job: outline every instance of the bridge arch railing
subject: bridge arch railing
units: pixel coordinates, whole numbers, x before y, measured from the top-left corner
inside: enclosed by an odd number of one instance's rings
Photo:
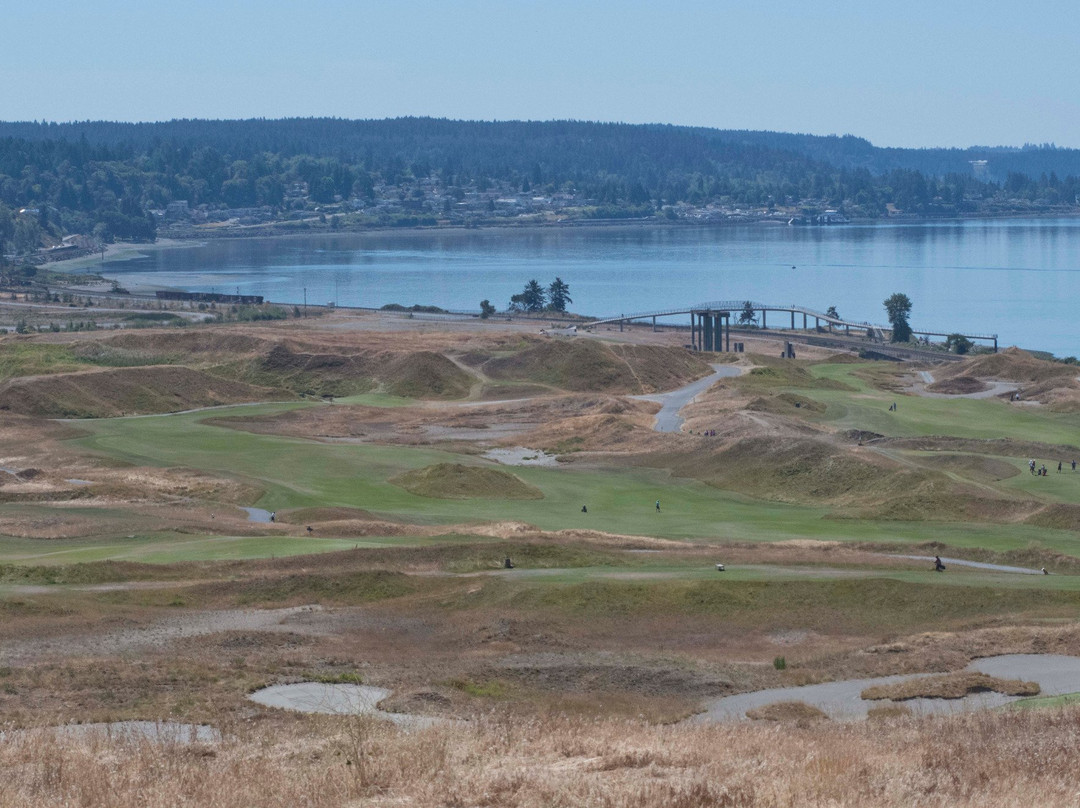
[[[723,311],[740,312],[748,307],[754,311],[801,314],[836,327],[872,330],[880,333],[892,331],[892,326],[872,323],[867,321],[854,321],[843,318],[834,317],[818,310],[797,304],[785,305],[743,299],[704,302],[685,307],[662,309],[599,318],[583,325],[588,327],[613,323],[626,323],[631,321],[712,311]],[[959,332],[944,330],[913,329],[911,333],[924,336],[948,337]],[[996,349],[998,334],[960,334],[966,338],[993,342]]]

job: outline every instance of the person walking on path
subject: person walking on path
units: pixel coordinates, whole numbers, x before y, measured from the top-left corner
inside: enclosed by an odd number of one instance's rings
[[[1071,467],[1073,472],[1077,471],[1076,470],[1076,461],[1075,459],[1071,461]]]
[[[657,500],[655,504],[655,509],[657,513],[661,512],[660,500]]]
[[[1063,462],[1059,461],[1057,469],[1057,472],[1060,473],[1062,472],[1062,463]]]

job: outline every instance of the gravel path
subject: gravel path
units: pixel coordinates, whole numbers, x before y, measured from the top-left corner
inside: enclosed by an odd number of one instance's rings
[[[684,420],[680,414],[681,410],[690,403],[699,395],[721,379],[740,376],[744,369],[739,366],[714,364],[714,374],[698,380],[675,390],[657,394],[629,396],[634,399],[651,401],[663,404],[661,410],[655,415],[654,430],[661,432],[680,432]]]
[[[163,647],[178,640],[228,631],[246,631],[320,634],[328,630],[303,619],[312,613],[322,611],[320,606],[302,606],[280,609],[237,609],[176,615],[150,626],[110,631],[100,634],[80,634],[7,642],[0,646],[0,664],[27,664],[52,657],[113,655],[135,650]]]
[[[933,674],[915,674],[840,681],[807,686],[770,689],[716,699],[707,703],[704,712],[686,720],[691,723],[743,720],[747,710],[785,701],[800,701],[816,707],[835,720],[855,720],[865,718],[870,707],[894,704],[888,700],[866,701],[861,698],[861,692],[867,687],[925,677]],[[1016,678],[1039,683],[1042,695],[1052,696],[1080,691],[1080,658],[1055,655],[1002,655],[973,661],[966,669],[1004,678]],[[992,693],[978,693],[959,699],[913,699],[899,702],[916,714],[935,713],[950,713],[992,708],[1017,701],[1018,697]]]
[[[952,558],[941,557],[946,567],[953,565],[1000,572],[1037,575],[1043,574],[1041,570],[1003,565]],[[901,558],[922,561],[933,564],[934,560],[933,556],[881,554],[893,558]]]

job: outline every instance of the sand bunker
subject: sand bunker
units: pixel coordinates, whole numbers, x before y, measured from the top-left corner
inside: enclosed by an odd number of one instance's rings
[[[493,449],[485,452],[482,456],[504,465],[525,466],[557,466],[557,456],[539,450],[520,447]]]
[[[258,523],[271,523],[271,512],[267,510],[253,507],[242,507],[242,508],[248,515],[248,521]]]
[[[301,712],[340,715],[369,715],[388,720],[398,725],[415,728],[430,726],[440,722],[441,718],[383,711],[377,707],[379,702],[391,695],[391,691],[373,686],[349,684],[327,684],[315,682],[271,686],[252,693],[248,698],[265,706]]]

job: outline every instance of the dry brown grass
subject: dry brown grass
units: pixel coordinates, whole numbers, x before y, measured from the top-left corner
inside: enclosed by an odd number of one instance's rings
[[[998,353],[982,355],[948,366],[939,374],[942,379],[954,379],[963,377],[994,378],[1026,383],[1039,382],[1055,379],[1069,383],[1077,376],[1076,368],[1065,364],[1038,359],[1024,350],[1014,347],[1010,347]]]
[[[292,397],[279,391],[213,376],[185,367],[159,366],[88,371],[8,380],[0,390],[0,408],[11,412],[57,418],[115,417],[128,414],[166,412],[216,405],[287,398]]]
[[[404,732],[369,719],[331,719],[228,726],[223,743],[193,747],[65,738],[39,733],[13,735],[0,745],[0,803],[31,808],[65,805],[170,808],[252,805],[357,806],[505,806],[513,808],[592,806],[611,808],[826,805],[859,806],[999,806],[1072,804],[1075,798],[1075,744],[1080,732],[1080,710],[1066,709],[1049,713],[1006,713],[854,724],[819,723],[807,728],[742,724],[708,727],[650,727],[634,721],[609,721],[555,717],[522,719],[498,715],[467,724]]]

